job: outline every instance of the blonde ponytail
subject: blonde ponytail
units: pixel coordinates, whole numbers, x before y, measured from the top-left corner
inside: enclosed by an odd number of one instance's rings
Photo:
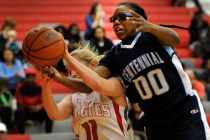
[[[91,61],[96,61],[98,64],[99,62],[104,55],[100,55],[100,56],[89,47],[80,48],[82,47],[79,48],[71,52],[70,55],[78,57],[80,59],[89,63],[93,62]]]

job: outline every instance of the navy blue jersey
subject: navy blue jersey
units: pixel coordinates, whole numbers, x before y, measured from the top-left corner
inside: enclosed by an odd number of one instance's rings
[[[190,81],[188,77],[185,73],[178,58],[171,47],[166,47],[161,44],[156,37],[149,33],[142,32],[138,34],[131,45],[127,47],[120,43],[112,48],[105,56],[101,61],[99,65],[107,67],[112,73],[112,74],[121,75],[122,78],[126,87],[126,95],[131,103],[139,103],[140,107],[146,114],[161,113],[167,110],[169,110],[184,99],[191,90],[191,85]]]

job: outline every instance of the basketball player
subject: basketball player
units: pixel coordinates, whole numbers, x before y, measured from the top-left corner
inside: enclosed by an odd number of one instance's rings
[[[46,75],[42,78],[43,94],[42,93],[44,106],[49,116],[53,120],[64,120],[73,115],[73,129],[75,133],[79,140],[133,140],[132,129],[129,127],[127,117],[127,102],[125,97],[125,91],[121,82],[119,79],[114,77],[106,80],[97,75],[93,70],[98,64],[99,58],[95,53],[87,49],[78,49],[72,52],[70,57],[71,59],[71,66],[74,66],[76,73],[70,66],[70,64],[66,63],[66,68],[70,73],[72,77],[77,78],[82,78],[94,91],[90,93],[77,93],[73,95],[69,95],[64,98],[60,103],[56,105],[53,99],[51,89],[51,84],[50,80]],[[57,71],[56,75],[61,76]],[[55,69],[50,69],[55,72]],[[96,92],[102,93],[100,94]],[[103,88],[108,87],[110,88]]]
[[[146,130],[147,136],[149,140],[210,140],[210,136],[209,127],[206,120],[206,117],[196,92],[192,88],[189,78],[184,71],[178,58],[172,48],[171,48],[179,43],[179,38],[176,32],[168,28],[156,25],[146,20],[147,17],[143,9],[136,4],[128,2],[121,3],[115,8],[113,16],[109,19],[112,24],[116,35],[122,42],[112,48],[100,62],[98,67],[94,70],[97,74],[106,79],[111,77],[111,75],[120,75],[122,78],[126,87],[126,94],[131,103],[138,103],[144,114],[144,125]],[[55,76],[55,79],[59,82],[77,91],[89,92],[92,90],[81,81],[72,79],[61,79]],[[65,53],[64,58],[67,62],[71,61],[68,53]]]

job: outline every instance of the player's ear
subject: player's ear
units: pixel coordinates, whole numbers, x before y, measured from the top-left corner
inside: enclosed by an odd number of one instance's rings
[[[96,60],[93,60],[93,62],[92,60],[90,64],[92,69],[95,69],[97,67],[98,63]]]

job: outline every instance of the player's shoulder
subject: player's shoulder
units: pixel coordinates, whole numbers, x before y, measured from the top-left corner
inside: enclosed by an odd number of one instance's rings
[[[146,32],[142,32],[142,34],[140,38],[141,39],[149,41],[154,40],[154,39],[157,40],[157,37],[150,33]]]
[[[146,45],[147,47],[147,45],[151,46],[155,46],[155,47],[159,46],[163,46],[163,43],[162,45],[158,38],[154,35],[150,33],[146,32],[142,32],[142,34],[137,43],[143,44],[145,46]]]

